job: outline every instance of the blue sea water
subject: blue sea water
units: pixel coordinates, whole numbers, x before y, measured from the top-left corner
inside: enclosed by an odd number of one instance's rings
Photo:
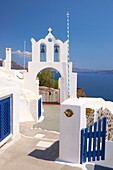
[[[80,88],[84,88],[86,96],[91,97],[100,97],[108,101],[113,101],[113,74],[107,73],[78,73],[77,76],[77,87]],[[57,80],[58,80],[58,79],[60,75],[58,72],[53,71],[52,74],[54,74],[54,79]]]
[[[101,97],[106,100],[109,101],[113,101],[113,74],[105,73],[78,73],[78,77],[77,86],[80,88],[84,88],[86,96],[93,97]]]
[[[59,72],[55,71],[51,71],[52,75],[53,73],[53,78],[54,80],[58,80],[59,78],[60,77],[61,77]]]

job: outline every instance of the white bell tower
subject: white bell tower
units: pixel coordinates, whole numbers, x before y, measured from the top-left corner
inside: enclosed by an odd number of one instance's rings
[[[69,46],[68,41],[63,42],[60,40],[55,38],[51,32],[52,32],[52,29],[50,27],[48,30],[48,33],[46,37],[36,42],[34,38],[31,39],[32,47],[32,60],[28,65],[28,72],[24,74],[24,84],[26,89],[28,89],[32,90],[35,94],[39,95],[38,92],[36,82],[36,77],[38,73],[44,69],[48,68],[52,68],[59,72],[61,76],[59,79],[60,98],[60,103],[61,103],[69,97],[76,97],[77,85],[77,73],[72,73],[72,61],[71,63],[68,59],[69,55]],[[56,51],[58,56],[57,62],[55,59]],[[43,54],[44,58],[45,56],[44,60],[41,60],[41,55]]]

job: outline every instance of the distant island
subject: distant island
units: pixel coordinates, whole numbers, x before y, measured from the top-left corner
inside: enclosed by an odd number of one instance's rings
[[[22,70],[25,68],[23,66],[18,64],[14,61],[11,61],[11,69],[15,69]],[[4,60],[0,59],[0,66],[3,66],[3,61]],[[29,68],[25,67],[26,70]]]
[[[108,73],[113,74],[113,70],[104,70],[90,69],[83,69],[77,68],[73,68],[73,72],[82,73]]]
[[[105,70],[91,69],[85,69],[77,68],[73,68],[72,70],[73,72],[82,73],[101,73],[106,74],[104,73],[108,74],[106,73],[113,74],[113,70]],[[14,61],[12,61],[11,66],[12,69],[24,69],[22,65],[18,64]],[[0,59],[0,66],[2,66],[3,61],[4,60]],[[50,68],[49,67],[50,71],[54,71],[54,69]],[[27,65],[25,69],[27,70],[28,69]]]

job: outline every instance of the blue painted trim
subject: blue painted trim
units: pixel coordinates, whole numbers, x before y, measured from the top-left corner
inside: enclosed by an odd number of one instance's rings
[[[88,132],[88,128],[85,128],[84,141],[84,160],[82,161],[86,162],[87,154],[87,144]]]
[[[38,101],[38,121],[40,119],[41,115],[41,97]]]
[[[88,161],[91,161],[91,152],[92,140],[92,125],[90,125],[89,134],[89,142],[88,155]]]
[[[100,160],[100,156],[102,161],[103,160],[105,159],[105,145],[106,129],[106,117],[102,118],[102,119],[98,121],[98,130],[97,127],[97,122],[94,123],[94,129],[92,133],[92,129],[93,125],[90,125],[89,130],[88,132],[88,128],[82,129],[81,132],[81,142],[80,159],[80,163],[86,162],[86,158],[88,157],[88,161],[91,161],[91,157],[93,161],[95,161],[95,157],[97,157],[97,160]],[[100,148],[100,142],[102,142],[102,148]],[[100,140],[102,136],[102,141],[100,141]],[[87,143],[88,141],[89,138],[89,144]],[[92,148],[92,143],[93,145],[93,151]],[[88,152],[87,149],[87,144],[88,146]],[[93,143],[92,141],[93,139]],[[96,144],[97,142],[97,146]]]
[[[95,122],[94,125],[94,130],[93,143],[93,155],[92,158],[93,156],[93,161],[95,161],[96,151],[96,132],[97,126],[97,122]]]
[[[80,157],[80,164],[84,163],[83,162],[83,157],[84,145],[84,129],[82,129],[81,132],[81,147],[80,152],[81,150]]]
[[[106,131],[106,117],[103,118],[103,119],[102,132],[103,130],[102,137],[102,151],[101,160],[105,160],[105,145]]]
[[[2,100],[0,100],[0,142],[7,137],[10,133],[10,97],[7,98]]]
[[[98,123],[98,138],[97,151],[97,160],[100,160],[100,143],[101,131],[101,120],[99,120]]]

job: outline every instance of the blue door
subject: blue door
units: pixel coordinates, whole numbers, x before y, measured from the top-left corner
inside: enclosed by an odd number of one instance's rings
[[[41,97],[38,101],[38,119],[40,119],[41,115]]]
[[[7,98],[2,100],[0,100],[0,142],[7,137],[10,133],[10,97]]]

